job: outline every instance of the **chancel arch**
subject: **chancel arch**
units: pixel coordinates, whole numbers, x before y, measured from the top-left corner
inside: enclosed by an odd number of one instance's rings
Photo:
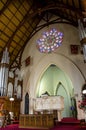
[[[70,113],[71,115],[70,111],[71,101],[70,99],[72,98],[70,97],[74,95],[74,92],[72,92],[73,88],[73,86],[70,80],[66,74],[54,64],[51,64],[45,71],[41,77],[41,79],[39,81],[37,88],[37,95],[35,96],[40,97],[43,93],[48,92],[49,94],[49,96],[57,96],[59,95],[64,97],[64,103],[65,107],[63,112],[63,116],[66,117],[71,116]]]
[[[49,70],[49,66],[52,64],[56,65],[59,69],[60,73],[61,71],[65,73],[70,80],[71,82],[69,83],[65,83],[69,85],[67,86],[70,86],[72,82],[72,85],[74,88],[74,94],[79,93],[81,93],[81,89],[80,89],[84,80],[84,78],[82,74],[75,64],[73,64],[73,62],[66,57],[62,55],[53,53],[54,54],[51,54],[47,55],[42,57],[44,58],[41,58],[38,64],[33,67],[34,68],[31,72],[31,74],[29,78],[29,80],[27,84],[27,88],[26,88],[27,90],[29,85],[29,89],[30,97],[32,98],[36,98],[38,93],[37,93],[39,88],[38,85],[40,85],[41,78],[46,70],[47,70],[47,67]],[[56,88],[54,88],[54,90],[52,91],[52,87],[50,91],[49,89],[49,93],[51,94],[53,92],[53,94],[55,94]],[[30,113],[32,113],[33,109],[32,111],[32,107],[31,106],[30,109]],[[39,95],[43,93],[44,91],[43,89],[40,94]],[[77,85],[79,89],[78,88],[78,93],[77,90]],[[58,84],[56,82],[56,85],[55,86]],[[63,81],[66,82],[66,80]],[[78,96],[80,96],[79,94]],[[32,104],[30,105],[32,106]],[[74,78],[75,77],[77,78]],[[60,79],[61,81],[61,78]],[[58,81],[59,83],[59,80]]]
[[[54,64],[49,65],[48,67],[41,76],[37,85],[37,91],[36,89],[37,95],[35,96],[39,97],[37,96],[41,97],[39,96],[47,91],[50,95],[56,95],[56,92],[57,84],[60,85],[58,84],[62,82],[62,85],[63,83],[67,92],[70,91],[72,91],[72,87],[73,88],[72,84],[69,79],[67,75],[58,67]],[[71,93],[69,92],[72,97],[72,92]],[[70,87],[69,85],[70,83]]]

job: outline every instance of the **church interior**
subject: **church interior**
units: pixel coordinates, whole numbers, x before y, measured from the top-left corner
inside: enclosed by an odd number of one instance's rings
[[[17,124],[19,129],[30,129],[30,128],[42,130],[42,129],[55,130],[65,130],[69,129],[72,130],[74,129],[69,127],[61,129],[57,126],[61,125],[62,123],[71,125],[70,119],[73,125],[77,124],[79,128],[76,130],[86,129],[86,0],[15,0],[0,0],[0,129],[9,129],[8,126],[15,124]]]

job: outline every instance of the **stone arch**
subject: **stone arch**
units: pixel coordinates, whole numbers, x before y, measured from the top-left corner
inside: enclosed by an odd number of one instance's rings
[[[41,59],[39,63],[38,62],[37,66],[33,67],[35,68],[32,72],[30,76],[29,82],[30,80],[30,86],[29,90],[30,89],[29,91],[33,97],[35,94],[37,83],[40,79],[40,78],[44,72],[49,66],[51,64],[55,64],[57,66],[67,74],[72,82],[72,83],[74,87],[75,93],[77,93],[77,87],[78,85],[78,90],[81,94],[81,88],[83,81],[84,83],[84,78],[82,74],[75,64],[70,60],[66,57],[62,55],[58,54],[49,54],[47,57],[47,55],[42,58]],[[75,77],[77,78],[74,78]]]
[[[53,54],[46,55],[42,57],[38,63],[38,64],[33,67],[35,69],[33,69],[29,78],[29,80],[27,84],[27,88],[29,83],[29,92],[31,93],[29,93],[32,99],[36,98],[36,93],[37,85],[40,80],[41,77],[44,72],[49,66],[49,65],[54,64],[60,68],[63,72],[67,74],[71,81],[73,85],[74,89],[74,93],[77,94],[78,92],[78,97],[80,98],[82,97],[79,97],[81,92],[81,87],[84,81],[84,77],[81,72],[78,68],[71,60],[64,56],[60,54],[52,53]],[[33,109],[32,111],[32,107],[30,107],[31,111],[32,114]],[[31,106],[35,107],[34,106],[34,104],[33,106],[31,102]],[[78,85],[78,89],[77,91],[77,87]]]

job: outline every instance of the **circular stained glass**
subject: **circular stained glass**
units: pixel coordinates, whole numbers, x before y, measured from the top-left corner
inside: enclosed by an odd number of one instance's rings
[[[42,37],[43,38],[38,39],[37,42],[37,47],[40,52],[45,53],[49,53],[53,51],[59,47],[59,45],[60,47],[63,39],[63,33],[58,31],[55,29],[51,29],[51,30],[47,32],[43,32]]]

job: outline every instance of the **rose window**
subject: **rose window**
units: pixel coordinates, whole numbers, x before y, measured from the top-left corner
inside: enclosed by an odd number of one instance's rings
[[[45,53],[49,53],[53,51],[59,47],[60,46],[61,46],[63,38],[63,33],[58,31],[55,29],[51,29],[51,30],[47,32],[43,32],[42,38],[38,39],[37,42],[37,47],[40,52]]]

